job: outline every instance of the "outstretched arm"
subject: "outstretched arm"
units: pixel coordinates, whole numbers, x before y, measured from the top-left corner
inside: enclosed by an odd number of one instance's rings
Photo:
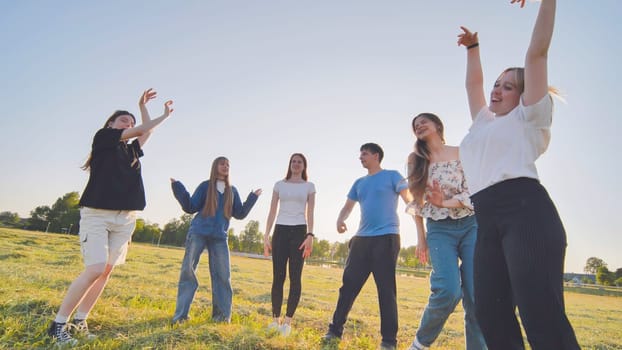
[[[139,107],[141,118],[141,124],[145,124],[145,123],[150,121],[151,119],[148,111],[146,105],[149,101],[157,97],[157,92],[150,88],[145,90],[141,96],[139,100]],[[151,130],[138,137],[138,140],[142,148],[143,144],[144,145],[151,134]]]
[[[556,6],[556,0],[542,0],[539,11],[533,31],[529,47],[526,54],[525,61],[525,87],[523,95],[523,103],[527,106],[534,104],[541,100],[548,92],[547,62],[549,49],[553,34]],[[513,0],[512,3],[519,2],[519,0]]]
[[[466,27],[461,26],[462,33],[458,35],[458,45],[465,46],[467,53],[467,58],[466,81],[465,83],[470,111],[472,120],[474,119],[482,108],[486,105],[483,83],[483,74],[481,65],[478,36],[477,32],[473,33],[469,31]]]
[[[150,120],[132,128],[124,129],[121,135],[121,140],[127,140],[135,137],[139,138],[139,143],[141,137],[147,134],[153,130],[157,126],[170,116],[173,111],[171,107],[173,100],[167,100],[164,105],[165,109],[164,113],[160,117]],[[143,144],[141,141],[141,147]]]

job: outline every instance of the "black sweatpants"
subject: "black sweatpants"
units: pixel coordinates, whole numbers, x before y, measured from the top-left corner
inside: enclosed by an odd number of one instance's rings
[[[302,255],[303,251],[298,249],[306,237],[307,225],[292,225],[294,226],[276,224],[272,240],[273,280],[271,294],[273,317],[280,317],[283,298],[283,289],[286,276],[286,269],[289,262],[289,277],[290,283],[286,314],[287,317],[293,317],[299,302],[301,295],[301,278],[304,262]]]
[[[355,300],[370,274],[373,274],[377,290],[380,310],[382,341],[387,344],[397,345],[396,337],[398,328],[398,314],[396,296],[396,279],[395,274],[397,258],[400,250],[400,237],[397,233],[378,236],[364,237],[355,236],[350,241],[349,252],[343,274],[342,286],[339,290],[339,296],[332,322],[329,326],[329,331],[341,338],[345,322]]]
[[[489,187],[471,196],[479,226],[474,261],[474,279],[476,316],[490,350],[503,350],[524,349],[520,327],[515,312],[517,306],[529,342],[533,350],[553,350],[580,349],[571,325],[566,316],[563,295],[563,270],[566,245],[566,234],[556,209],[544,187],[535,179],[519,178],[504,181]]]

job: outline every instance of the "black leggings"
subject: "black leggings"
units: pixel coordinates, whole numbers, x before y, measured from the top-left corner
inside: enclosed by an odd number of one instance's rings
[[[557,211],[546,190],[535,179],[519,178],[501,182],[472,195],[479,227],[474,260],[474,276],[476,316],[490,350],[502,350],[525,349],[520,328],[515,312],[516,305],[529,342],[533,350],[555,350],[580,349],[570,322],[566,317],[563,294],[563,270],[566,244],[566,234]]]
[[[288,317],[293,317],[299,302],[301,294],[301,278],[304,261],[302,255],[303,251],[299,249],[305,238],[307,227],[306,225],[297,225],[293,226],[276,224],[272,240],[273,283],[271,293],[272,307],[273,317],[280,317],[283,298],[283,289],[286,276],[286,268],[289,261],[289,276],[290,284],[286,315]]]

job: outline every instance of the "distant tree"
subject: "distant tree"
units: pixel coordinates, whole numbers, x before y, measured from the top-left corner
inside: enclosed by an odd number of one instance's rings
[[[400,266],[415,268],[419,263],[419,262],[416,256],[416,246],[411,246],[409,247],[400,249],[398,260]]]
[[[614,274],[610,272],[606,266],[601,266],[598,270],[596,274],[596,280],[599,284],[607,286],[612,285],[614,282]]]
[[[240,251],[250,253],[263,254],[263,234],[259,230],[259,222],[255,220],[250,220],[247,224],[244,229],[240,234],[239,239]]]
[[[585,273],[595,274],[597,273],[599,268],[603,266],[607,268],[607,264],[601,259],[596,257],[591,257],[587,259],[586,264],[584,268]]]
[[[145,222],[145,220],[141,218],[136,220],[136,227],[133,235],[132,240],[138,242],[150,242],[154,244],[158,244],[161,237],[162,231],[157,224],[152,224]]]
[[[618,277],[620,278],[617,278],[614,282],[615,285],[619,287],[622,287],[622,277]]]
[[[334,242],[331,246],[331,259],[334,261],[344,262],[346,259],[349,251],[348,246],[348,242],[350,241],[346,241],[344,242]]]
[[[235,235],[235,232],[233,228],[228,229],[228,245],[230,250],[233,251],[239,252],[240,250],[240,242],[239,238]]]
[[[314,243],[313,250],[311,254],[311,257],[317,259],[321,259],[323,260],[329,257],[330,253],[330,243],[326,240],[318,240],[320,241]]]
[[[581,282],[584,284],[594,284],[594,281],[590,278],[585,276],[581,278]]]
[[[79,193],[74,191],[75,192],[70,192],[57,199],[55,203],[52,206],[48,215],[48,221],[51,223],[49,231],[56,232],[71,233],[76,234],[79,230],[79,222],[80,218],[79,207],[79,199],[80,201]]]
[[[192,214],[184,214],[178,219],[173,219],[166,224],[163,229],[162,232],[161,244],[164,244],[178,246],[184,246],[186,237],[192,218]]]
[[[5,211],[0,213],[0,224],[2,225],[14,227],[20,223],[20,218],[18,213],[14,213],[7,211]]]
[[[28,229],[32,230],[41,231],[45,231],[48,227],[48,216],[51,210],[49,206],[39,206],[32,210],[30,214],[29,223]]]
[[[618,268],[615,273],[615,275],[616,279],[621,278],[622,278],[622,268]]]

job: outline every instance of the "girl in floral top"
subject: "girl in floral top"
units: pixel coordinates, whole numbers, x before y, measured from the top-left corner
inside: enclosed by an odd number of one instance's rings
[[[465,312],[466,350],[486,349],[485,342],[475,318],[473,283],[473,258],[476,239],[477,225],[459,157],[459,147],[445,145],[442,122],[435,114],[423,113],[416,116],[412,122],[413,131],[417,139],[414,150],[409,156],[409,189],[415,200],[409,204],[407,211],[415,217],[418,237],[417,256],[421,262],[431,261],[433,269],[430,277],[431,293],[410,350],[426,349],[436,340],[449,316],[453,311],[461,298]],[[426,217],[426,227],[422,221]]]

